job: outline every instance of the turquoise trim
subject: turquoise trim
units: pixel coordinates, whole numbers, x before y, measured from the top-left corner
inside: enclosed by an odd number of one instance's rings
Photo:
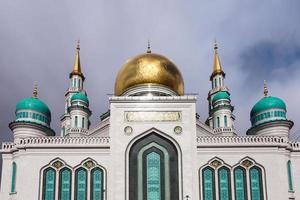
[[[286,111],[286,105],[284,101],[279,98],[270,96],[263,98],[255,104],[253,108],[252,109],[250,114],[251,118],[257,114],[264,111],[271,109],[282,109]]]
[[[251,118],[251,121],[252,125],[258,124],[256,123],[267,119],[270,119],[266,121],[279,120],[284,120],[288,119],[286,117],[286,112],[281,110],[274,110],[276,111],[264,112]]]
[[[218,92],[214,95],[214,96],[212,100],[213,103],[219,100],[225,100],[223,99],[228,100],[230,101],[230,94],[229,96],[228,92],[222,91]]]
[[[37,98],[27,98],[23,99],[16,104],[16,113],[20,110],[33,110],[41,113],[45,115],[49,118],[51,118],[51,113],[47,105],[43,102]]]
[[[24,120],[30,122],[34,120],[36,120],[40,122],[45,123],[48,125],[50,125],[51,119],[50,119],[44,115],[29,111],[20,111],[16,113],[16,121],[20,121]]]
[[[287,163],[288,175],[289,191],[293,191],[293,185],[292,170],[291,163],[290,159]]]
[[[85,102],[85,103],[89,104],[89,102],[88,97],[84,94],[80,92],[78,92],[74,94],[71,98],[71,102],[76,100],[80,100]]]
[[[17,192],[16,191],[16,180],[17,166],[15,162],[13,162],[12,165],[12,174],[11,179],[12,177],[11,182],[11,193]]]

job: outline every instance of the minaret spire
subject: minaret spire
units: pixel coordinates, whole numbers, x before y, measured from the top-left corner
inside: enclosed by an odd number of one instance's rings
[[[267,82],[268,81],[264,80],[264,96],[267,97],[268,95],[268,91]]]
[[[72,72],[70,74],[70,78],[73,75],[78,75],[83,77],[84,80],[84,78],[83,74],[81,70],[80,55],[80,40],[77,40],[76,50],[75,61],[74,63]]]
[[[148,40],[148,42],[147,53],[151,53],[151,47],[150,40]]]
[[[214,42],[214,60],[213,71],[212,75],[214,75],[220,73],[224,73],[221,66],[220,59],[218,53],[218,47],[216,39]]]
[[[38,98],[38,85],[36,81],[35,81],[34,85],[33,94],[33,98]]]

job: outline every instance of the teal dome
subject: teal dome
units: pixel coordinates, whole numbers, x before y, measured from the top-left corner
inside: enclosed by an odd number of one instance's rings
[[[252,109],[250,114],[251,116],[252,117],[261,112],[266,110],[273,109],[282,109],[286,111],[286,103],[285,105],[284,101],[279,98],[270,96],[268,96],[261,99],[261,100],[256,103]]]
[[[75,94],[71,97],[71,101],[78,100],[80,100],[86,102],[88,105],[89,103],[89,101],[86,95],[80,92],[79,92]]]
[[[217,92],[216,94],[213,98],[212,102],[215,102],[222,99],[226,99],[230,101],[230,97],[228,93],[224,91],[219,91],[221,92]]]
[[[47,105],[43,102],[37,98],[30,97],[32,98],[27,98],[23,99],[16,104],[16,112],[18,112],[20,110],[33,110],[41,113],[45,115],[50,118],[51,118],[51,113]]]

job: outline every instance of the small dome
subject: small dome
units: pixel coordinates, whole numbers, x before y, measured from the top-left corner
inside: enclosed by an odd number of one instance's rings
[[[51,118],[51,113],[47,105],[43,102],[37,98],[31,97],[33,98],[27,98],[23,99],[16,104],[16,112],[18,112],[20,110],[33,110],[41,113],[45,115],[50,118]]]
[[[276,97],[268,96],[263,98],[255,104],[251,111],[250,116],[251,114],[251,118],[257,114],[263,111],[271,109],[282,109],[286,111],[286,105],[282,99]]]
[[[215,102],[222,99],[226,99],[230,101],[230,97],[228,93],[224,91],[219,91],[221,92],[217,92],[216,94],[213,98],[212,102]]]
[[[140,86],[145,86],[149,88],[157,86],[161,86],[169,89],[173,91],[178,95],[184,95],[184,82],[181,74],[179,70],[174,63],[167,58],[161,55],[149,52],[144,54],[139,55],[127,61],[120,70],[116,78],[115,85],[115,95],[119,96],[123,94],[130,89]]]
[[[71,97],[71,101],[79,100],[83,101],[88,104],[89,104],[89,101],[87,97],[84,93],[79,92],[75,94]]]

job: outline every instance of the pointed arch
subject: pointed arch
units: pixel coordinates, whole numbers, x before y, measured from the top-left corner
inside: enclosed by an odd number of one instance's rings
[[[176,144],[156,131],[152,130],[150,132],[142,134],[135,138],[127,147],[128,173],[129,193],[128,195],[130,200],[145,200],[143,199],[152,200],[152,199],[159,200],[175,200],[179,199],[179,153]]]

